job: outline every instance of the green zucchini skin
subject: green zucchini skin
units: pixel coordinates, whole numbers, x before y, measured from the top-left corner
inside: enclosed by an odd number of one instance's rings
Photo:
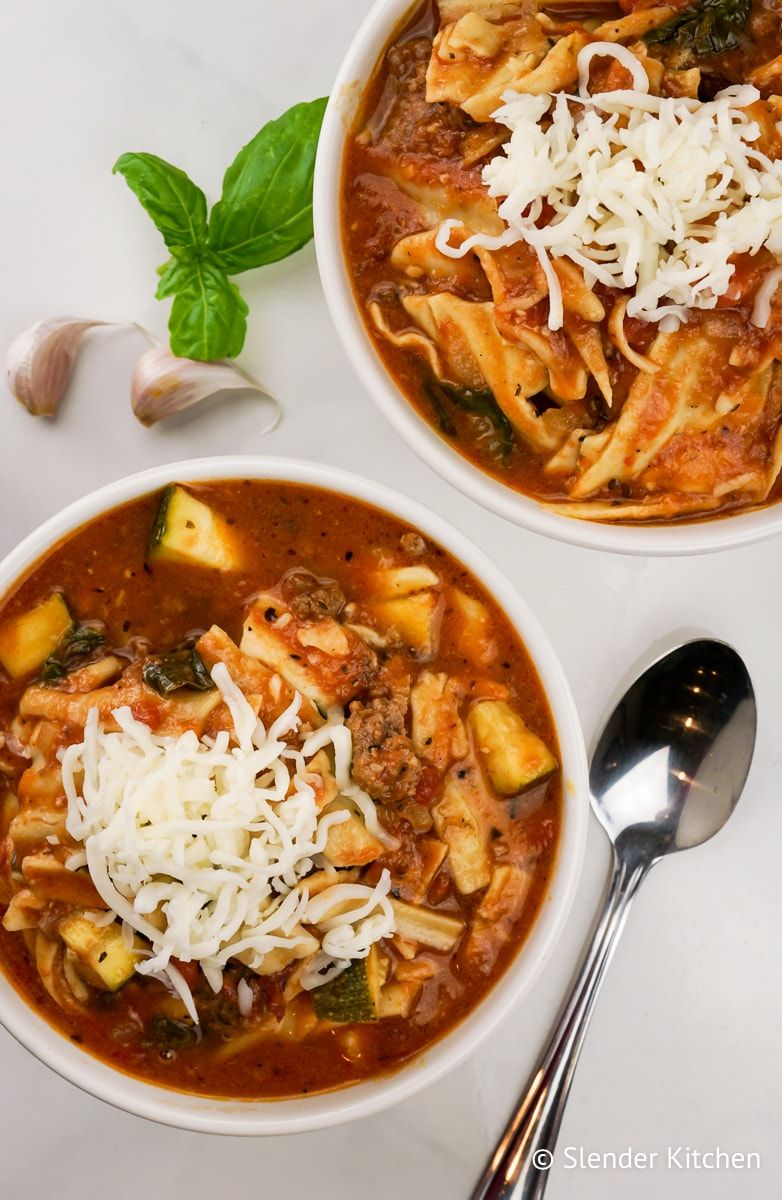
[[[0,664],[14,680],[36,672],[48,658],[55,653],[62,642],[74,629],[75,623],[64,595],[57,590],[27,611],[12,619],[0,627]]]
[[[153,522],[148,545],[148,551],[151,556],[160,548],[167,528],[169,504],[176,490],[176,485],[171,484],[166,487],[163,493]]]
[[[241,558],[241,548],[234,533],[229,529],[224,518],[208,504],[181,485],[171,484],[164,490],[153,522],[148,545],[148,557],[152,559],[167,559],[205,568],[226,571],[238,569]]]
[[[368,959],[355,961],[338,976],[312,992],[313,1005],[317,1016],[322,1019],[343,1023],[358,1023],[378,1020],[377,1003],[373,996]]]

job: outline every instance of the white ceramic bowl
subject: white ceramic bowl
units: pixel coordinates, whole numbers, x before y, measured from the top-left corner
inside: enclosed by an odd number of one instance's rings
[[[391,35],[414,5],[414,0],[377,0],[350,45],[333,87],[320,138],[315,177],[314,216],[318,265],[328,305],[343,347],[370,396],[409,446],[444,479],[486,508],[529,530],[583,547],[639,555],[684,555],[728,549],[782,532],[782,504],[726,518],[664,526],[613,526],[564,517],[550,512],[535,500],[514,491],[476,467],[447,444],[425,421],[399,391],[376,352],[357,308],[343,253],[340,218],[340,196],[344,145],[365,87]]]
[[[480,549],[438,516],[415,501],[374,482],[329,467],[293,460],[252,457],[216,457],[157,467],[107,486],[76,502],[37,529],[0,563],[0,596],[60,539],[86,522],[124,502],[156,490],[173,481],[188,482],[235,478],[274,479],[310,484],[358,498],[398,516],[434,539],[460,560],[487,586],[518,630],[536,666],[551,707],[559,739],[563,766],[564,804],[561,847],[548,896],[529,938],[503,977],[472,1014],[443,1039],[398,1072],[321,1096],[266,1102],[214,1100],[172,1091],[127,1076],[85,1053],[35,1013],[0,972],[0,1022],[45,1064],[89,1093],[134,1114],[189,1130],[236,1135],[280,1134],[315,1129],[376,1112],[412,1094],[453,1067],[473,1051],[505,1013],[521,1001],[546,962],[563,927],[574,896],[583,857],[588,815],[586,758],[578,717],[566,679],[545,633],[508,580]]]

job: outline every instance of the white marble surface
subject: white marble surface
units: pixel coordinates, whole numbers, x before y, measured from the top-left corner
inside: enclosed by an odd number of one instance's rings
[[[366,471],[425,500],[482,543],[505,567],[545,622],[567,670],[590,738],[617,679],[641,656],[685,632],[708,631],[733,642],[746,657],[757,687],[761,730],[751,779],[731,826],[712,844],[657,869],[640,898],[606,984],[574,1087],[559,1146],[593,1151],[659,1151],[662,1161],[651,1171],[569,1169],[561,1154],[550,1183],[550,1200],[736,1200],[770,1200],[782,1192],[779,920],[782,913],[780,761],[780,542],[699,560],[635,561],[550,544],[481,511],[432,475],[398,440],[364,397],[337,344],[319,289],[312,249],[243,280],[252,311],[245,363],[284,402],[285,420],[274,434],[261,438],[254,404],[228,406],[161,430],[145,431],[133,421],[127,401],[129,371],[141,342],[130,335],[99,339],[83,357],[72,392],[56,424],[37,422],[0,394],[0,553],[68,500],[106,481],[147,465],[205,453],[260,452],[300,455]],[[63,312],[142,322],[163,332],[164,314],[151,298],[161,244],[110,165],[126,149],[149,149],[184,166],[214,199],[231,154],[267,119],[297,100],[325,93],[368,0],[112,0],[4,0],[0,36],[0,140],[5,168],[0,204],[0,347],[33,319]],[[541,1044],[598,903],[608,861],[602,835],[593,824],[577,906],[553,964],[528,1001],[468,1065],[417,1098],[361,1125],[285,1140],[224,1140],[153,1127],[76,1092],[0,1032],[0,1194],[4,1200],[165,1197],[205,1200],[221,1188],[237,1194],[389,1199],[422,1191],[434,1200],[465,1197]],[[746,1172],[666,1168],[667,1146],[760,1153],[762,1168]]]

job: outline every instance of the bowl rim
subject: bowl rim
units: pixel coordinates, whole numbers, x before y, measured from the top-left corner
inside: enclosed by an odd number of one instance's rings
[[[45,1065],[90,1094],[132,1114],[191,1131],[235,1135],[283,1134],[322,1128],[380,1111],[415,1093],[464,1060],[510,1010],[522,1000],[548,960],[563,929],[575,895],[584,856],[589,811],[586,753],[578,714],[566,677],[547,634],[511,582],[482,550],[447,521],[412,498],[376,482],[333,467],[296,459],[253,456],[216,456],[157,466],[101,487],[73,503],[38,527],[0,562],[0,594],[4,596],[49,549],[92,518],[174,481],[188,483],[247,478],[310,484],[375,505],[422,530],[460,560],[492,593],[521,637],[538,672],[550,706],[559,741],[563,767],[563,823],[557,861],[546,899],[528,938],[499,981],[460,1025],[395,1072],[339,1090],[309,1097],[268,1101],[218,1100],[167,1089],[127,1075],[87,1053],[56,1030],[24,1000],[7,977],[0,971],[0,1023]]]
[[[354,37],[339,69],[324,116],[316,161],[313,205],[316,252],[322,286],[338,337],[363,387],[406,444],[443,479],[486,509],[527,530],[580,547],[639,556],[676,556],[715,552],[750,544],[782,532],[782,501],[763,508],[710,519],[664,525],[608,525],[549,512],[539,501],[513,490],[468,461],[439,436],[398,389],[376,351],[356,303],[344,253],[340,215],[342,167],[345,142],[362,95],[386,43],[403,18],[416,7],[416,0],[376,0]]]

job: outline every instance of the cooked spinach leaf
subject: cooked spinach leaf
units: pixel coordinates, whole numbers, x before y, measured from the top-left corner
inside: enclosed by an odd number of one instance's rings
[[[67,673],[66,667],[56,659],[51,657],[44,662],[41,671],[41,680],[45,683],[54,683],[64,678]]]
[[[512,451],[514,438],[512,425],[498,404],[491,389],[474,389],[446,382],[429,380],[425,385],[425,389],[434,406],[440,426],[448,436],[457,436],[457,431],[447,410],[448,401],[465,412],[486,418],[490,422],[497,440],[496,449],[503,460],[508,458]]]
[[[186,644],[166,654],[149,657],[142,668],[142,676],[144,683],[163,697],[183,688],[204,691],[211,690],[214,686],[209,672],[192,642]]]
[[[103,644],[105,640],[105,633],[96,625],[84,623],[76,626],[68,636],[65,646],[66,658],[71,659],[83,657],[91,653]]]
[[[241,150],[225,175],[221,200],[216,203],[208,220],[205,195],[182,170],[150,153],[122,154],[113,171],[122,175],[162,235],[172,257],[159,270],[158,299],[174,297],[169,322],[171,349],[176,355],[206,362],[235,357],[241,352],[246,334],[247,305],[229,276],[283,259],[305,245],[313,237],[312,196],[315,156],[327,99],[296,105],[268,124]]]
[[[493,394],[489,389],[481,390],[446,385],[446,390],[455,404],[467,412],[484,416],[488,418],[498,436],[500,451],[504,458],[511,453],[513,445],[513,428],[507,417],[498,404]]]
[[[738,31],[744,27],[751,8],[751,0],[700,0],[697,4],[678,13],[663,25],[645,34],[644,39],[648,44],[664,44],[673,42],[684,48],[692,49],[696,55],[718,54],[739,48]]]
[[[146,1023],[145,1032],[145,1041],[147,1045],[153,1045],[159,1047],[163,1050],[173,1050],[180,1049],[193,1044],[199,1039],[195,1028],[191,1022],[156,1014]]]
[[[105,642],[105,636],[101,628],[95,624],[85,623],[75,625],[65,635],[53,655],[45,661],[41,670],[41,680],[46,683],[52,683],[64,678],[77,663],[91,654]]]
[[[427,380],[424,384],[424,390],[434,409],[440,428],[447,436],[455,438],[458,436],[457,430],[447,410],[443,388],[439,381]]]

